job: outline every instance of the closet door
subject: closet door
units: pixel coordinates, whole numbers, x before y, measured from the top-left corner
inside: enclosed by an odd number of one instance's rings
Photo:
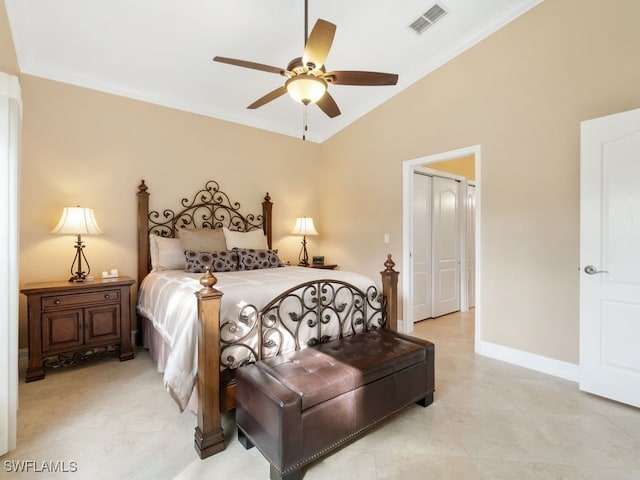
[[[413,213],[412,246],[411,253],[413,273],[413,314],[412,321],[415,322],[432,317],[432,263],[431,259],[432,253],[431,237],[432,183],[432,177],[415,173],[413,173]]]
[[[476,186],[469,184],[467,188],[466,219],[466,233],[467,277],[467,294],[468,308],[474,308],[475,306],[475,259],[475,194]]]
[[[460,310],[460,197],[459,190],[460,182],[452,179],[433,177],[432,241],[433,255],[433,303],[432,316],[435,317]]]

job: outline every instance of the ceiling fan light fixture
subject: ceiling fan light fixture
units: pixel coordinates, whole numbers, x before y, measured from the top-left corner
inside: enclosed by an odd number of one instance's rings
[[[287,80],[285,84],[287,90],[293,99],[306,105],[314,103],[320,100],[327,90],[327,83],[321,78],[308,74],[299,74]]]

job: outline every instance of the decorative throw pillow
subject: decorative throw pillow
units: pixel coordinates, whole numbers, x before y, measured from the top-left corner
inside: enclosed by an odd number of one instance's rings
[[[237,249],[238,257],[239,270],[245,270],[262,269],[278,267],[283,267],[284,265],[277,255],[277,250],[259,249],[246,249],[241,248]]]
[[[225,272],[238,270],[238,255],[236,251],[232,250],[227,250],[216,252],[204,252],[188,250],[184,252],[184,257],[186,261],[186,266],[185,271],[192,273],[202,273],[206,272],[206,267],[211,264],[213,272]]]
[[[200,228],[187,228],[183,229],[177,229],[176,235],[180,240],[183,250],[187,250],[205,252],[217,252],[227,250],[224,233],[222,229]]]
[[[228,249],[238,248],[251,249],[262,249],[267,250],[268,246],[266,237],[261,229],[252,230],[247,232],[232,231],[225,227],[223,227],[224,237],[225,235],[226,245]]]
[[[184,269],[185,265],[184,251],[182,249],[179,239],[161,237],[155,234],[149,234],[150,244],[149,242],[152,269],[153,271],[168,270],[180,270]]]

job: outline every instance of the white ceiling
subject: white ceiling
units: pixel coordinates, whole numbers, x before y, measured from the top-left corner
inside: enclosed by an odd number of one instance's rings
[[[21,72],[235,122],[301,138],[304,107],[285,95],[256,110],[247,110],[246,106],[284,83],[284,76],[213,62],[212,57],[219,55],[285,68],[291,59],[301,56],[304,44],[304,0],[5,0],[6,6]],[[336,35],[326,63],[327,70],[367,70],[400,74],[397,86],[362,87],[330,85],[329,90],[343,113],[331,120],[313,105],[308,108],[308,140],[322,142],[380,104],[539,3],[542,0],[436,0],[448,13],[420,36],[408,27],[410,23],[434,5],[435,0],[309,0],[309,32],[319,17],[337,25]]]

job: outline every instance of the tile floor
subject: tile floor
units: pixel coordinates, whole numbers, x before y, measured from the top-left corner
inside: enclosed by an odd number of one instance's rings
[[[306,468],[303,480],[472,479],[560,479],[617,480],[640,479],[640,410],[580,392],[576,384],[473,354],[473,312],[424,321],[416,326],[415,335],[432,340],[436,345],[436,400],[428,409],[413,405],[358,440]],[[162,386],[162,379],[145,351],[138,351],[135,360],[121,363],[114,357],[62,370],[50,370],[43,381],[24,384],[24,370],[19,392],[18,449],[0,458],[0,477],[23,479],[69,478],[80,479],[215,479],[219,480],[268,479],[269,466],[256,449],[245,451],[235,437],[232,415],[225,416],[225,428],[229,433],[227,450],[215,456],[200,461],[193,448],[194,414],[180,412]],[[9,472],[20,461],[31,461],[42,471],[45,462],[76,468],[74,473]]]

